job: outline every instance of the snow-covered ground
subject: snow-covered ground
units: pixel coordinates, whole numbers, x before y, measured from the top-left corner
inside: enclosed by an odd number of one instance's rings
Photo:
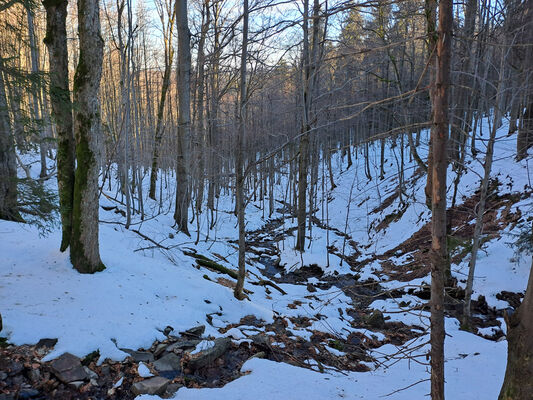
[[[192,239],[174,231],[171,212],[157,214],[158,204],[145,199],[148,217],[144,222],[135,214],[130,230],[125,230],[123,217],[112,210],[100,210],[100,251],[106,270],[93,275],[81,275],[73,270],[66,255],[59,252],[60,233],[57,229],[42,238],[35,227],[0,220],[0,306],[4,327],[2,334],[13,344],[34,343],[46,337],[59,339],[48,360],[67,352],[82,357],[98,348],[101,362],[106,358],[121,360],[129,355],[120,348],[147,348],[156,340],[165,339],[163,331],[168,325],[178,332],[202,324],[207,325],[206,336],[228,335],[241,340],[247,336],[242,326],[222,334],[219,330],[247,315],[254,315],[268,323],[275,317],[308,316],[313,323],[307,329],[288,324],[295,335],[308,340],[314,329],[343,337],[359,330],[352,326],[347,310],[354,307],[352,300],[336,287],[311,293],[306,285],[278,283],[287,294],[250,284],[263,277],[263,265],[249,257],[246,286],[251,292],[248,300],[238,301],[216,272],[197,267],[194,259],[182,253],[192,249],[230,268],[237,265],[237,251],[234,244],[237,234],[232,198],[221,196],[216,227],[206,239],[207,212],[202,214],[200,241],[195,245],[196,232],[192,232]],[[372,163],[372,182],[365,177],[361,156],[349,170],[338,155],[333,160],[336,188],[325,196],[319,195],[317,217],[323,222],[323,227],[313,226],[311,245],[302,256],[293,250],[296,237],[288,236],[276,243],[284,274],[306,265],[316,264],[328,275],[355,273],[340,256],[326,253],[326,246],[336,246],[339,254],[352,255],[354,250],[340,232],[346,233],[357,247],[360,261],[394,248],[407,239],[431,219],[424,201],[424,177],[416,179],[416,163],[407,161],[405,169],[405,206],[400,216],[382,229],[376,229],[380,221],[400,208],[397,197],[386,207],[374,212],[398,187],[397,148],[387,146],[385,180],[379,180],[379,164]],[[360,398],[373,399],[389,394],[390,399],[420,398],[429,393],[427,357],[429,335],[425,334],[399,348],[389,343],[370,352],[377,361],[371,372],[321,373],[267,360],[253,359],[245,363],[241,370],[250,372],[220,389],[179,389],[176,399],[268,399],[278,396],[294,399]],[[506,341],[493,342],[460,330],[456,319],[446,318],[446,390],[448,398],[467,399],[496,399],[505,371]],[[489,305],[502,309],[510,306],[494,296],[502,290],[517,292],[525,290],[532,257],[517,254],[509,243],[515,240],[518,226],[510,224],[497,237],[486,242],[479,253],[473,299],[484,294]],[[492,176],[498,177],[500,193],[522,192],[532,184],[531,159],[514,162],[515,136],[508,137],[505,123],[499,131]],[[426,328],[429,324],[427,312],[408,312],[398,304],[421,304],[420,298],[406,294],[401,298],[374,301],[369,307],[382,310],[389,319]],[[483,156],[478,160],[470,160],[458,191],[458,203],[474,194],[479,185]],[[404,287],[406,283],[389,279],[378,260],[364,264],[357,272],[362,280],[372,278],[388,289]],[[267,222],[257,201],[247,207],[247,231],[257,230]],[[511,211],[522,210],[522,221],[531,215],[532,201],[527,197],[513,205]],[[464,285],[468,256],[451,269],[460,285]],[[297,226],[288,216],[276,230],[280,232]],[[101,206],[124,208],[108,197],[101,196]],[[428,275],[409,282],[412,286],[430,282]],[[379,161],[379,147],[370,145],[370,155]],[[280,201],[285,193],[284,180],[276,190]],[[155,246],[135,231],[147,236],[165,248]],[[395,263],[405,262],[404,255],[390,258]],[[286,217],[282,211],[276,211],[271,219]],[[450,168],[448,178],[451,187],[455,174]],[[365,331],[366,336],[380,336],[380,332]],[[264,233],[263,239],[268,240],[272,233]],[[112,198],[115,191],[103,191]],[[406,351],[412,358],[403,358]]]

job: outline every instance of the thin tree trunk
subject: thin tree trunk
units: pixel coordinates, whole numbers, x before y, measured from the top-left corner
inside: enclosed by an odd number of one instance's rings
[[[157,118],[152,159],[152,165],[150,178],[149,197],[155,200],[156,198],[155,194],[159,164],[159,155],[164,126],[163,121],[166,98],[170,84],[170,80],[173,60],[174,58],[174,48],[172,43],[174,22],[176,13],[176,5],[172,9],[172,14],[169,15],[168,25],[167,29],[164,29],[165,55],[165,66],[162,85],[161,93],[157,111]],[[164,21],[163,10],[161,10],[161,21]]]
[[[243,290],[246,270],[245,269],[245,253],[246,249],[245,234],[245,216],[244,183],[245,177],[243,174],[243,144],[246,132],[245,122],[247,98],[246,75],[247,52],[248,46],[248,21],[249,15],[248,4],[248,0],[243,0],[243,32],[240,76],[240,106],[238,112],[238,121],[239,125],[238,129],[237,148],[235,171],[236,177],[236,203],[238,222],[239,241],[238,264],[238,278],[234,293],[235,297],[240,300],[244,299]]]
[[[15,145],[10,123],[7,101],[5,80],[3,71],[4,67],[3,60],[0,56],[0,219],[15,221],[23,221],[17,209],[17,175]]]
[[[105,267],[100,258],[98,232],[99,232],[98,165],[97,161],[100,130],[100,114],[99,91],[102,68],[103,50],[103,41],[101,37],[98,0],[78,0],[79,59],[74,80],[74,102],[75,106],[74,127],[76,142],[76,150],[77,166],[75,177],[73,208],[73,227],[70,248],[71,261],[75,269],[82,273],[92,273],[103,270]]]
[[[463,317],[463,327],[469,329],[470,325],[471,309],[471,299],[473,288],[475,268],[476,266],[477,254],[480,244],[483,226],[483,218],[485,211],[488,188],[493,159],[495,137],[498,126],[497,121],[502,118],[502,112],[501,108],[503,93],[503,82],[505,74],[505,58],[502,53],[500,66],[498,86],[496,100],[494,108],[494,117],[488,142],[484,165],[484,175],[481,182],[480,193],[480,199],[477,205],[476,221],[474,229],[473,240],[468,276],[465,291],[465,299]]]
[[[187,160],[187,151],[190,134],[190,74],[191,68],[190,35],[188,26],[187,7],[187,0],[177,0],[176,7],[178,38],[178,94],[179,98],[178,111],[177,161],[176,174],[176,204],[174,216],[175,221],[179,230],[189,236],[188,223],[189,187]]]
[[[436,48],[437,42],[436,19],[436,12],[437,4],[436,0],[425,0],[425,8],[428,39],[428,49],[429,93],[430,101],[433,105],[435,93],[436,59],[437,52]],[[427,164],[427,179],[425,188],[426,204],[431,210],[432,205],[433,159],[433,141],[432,139],[434,135],[433,131],[435,128],[433,124],[430,129],[430,137]],[[435,119],[433,115],[434,111],[432,106],[432,111],[431,120]]]
[[[532,262],[527,288],[522,303],[514,313],[510,316],[506,315],[508,349],[507,366],[504,380],[498,400],[530,400],[533,392],[533,259]],[[532,245],[533,243],[533,230],[532,232]]]
[[[432,167],[433,171],[432,190],[432,237],[431,260],[431,331],[430,335],[431,345],[431,400],[444,400],[444,341],[445,337],[444,314],[444,291],[445,271],[448,264],[446,210],[447,203],[446,198],[447,148],[449,129],[448,104],[448,93],[450,82],[450,72],[451,50],[453,18],[453,4],[451,0],[440,0],[439,5],[439,31],[437,45],[437,67],[433,105],[433,160]]]
[[[57,158],[57,173],[62,231],[62,239],[59,251],[64,251],[69,247],[72,230],[72,212],[74,188],[75,166],[75,145],[73,131],[72,108],[69,86],[67,37],[66,28],[66,21],[68,0],[54,1],[46,0],[42,2],[46,10],[47,26],[46,36],[44,41],[48,48],[49,56],[50,88],[50,96],[53,119],[55,123],[58,141]]]

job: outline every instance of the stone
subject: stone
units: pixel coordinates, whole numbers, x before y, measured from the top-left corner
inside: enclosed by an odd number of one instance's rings
[[[145,362],[152,363],[154,360],[154,356],[152,353],[145,351],[137,351],[129,349],[123,348],[119,349],[125,352],[131,356],[135,362]]]
[[[258,334],[251,337],[252,340],[255,345],[261,348],[268,349],[270,348],[270,337],[264,334]]]
[[[178,349],[186,350],[187,349],[191,349],[196,348],[197,344],[201,342],[201,340],[198,340],[195,339],[191,340],[179,341],[167,347],[166,350],[167,352],[171,352]]]
[[[64,353],[64,354],[50,363],[50,367],[59,380],[67,384],[71,382],[78,381],[82,381],[87,380],[89,376],[82,365],[79,358],[69,353]]]
[[[44,339],[40,339],[36,345],[37,348],[43,348],[41,347],[49,348],[53,348],[56,344],[58,340],[57,338],[42,338]]]
[[[199,325],[201,326],[194,327],[189,329],[184,332],[180,332],[182,335],[195,337],[200,338],[203,334],[205,332],[206,326],[204,325]]]
[[[231,339],[227,337],[219,338],[214,340],[214,345],[208,349],[202,351],[192,356],[188,363],[189,369],[196,370],[210,364],[225,353],[230,347],[231,343]]]
[[[97,379],[98,377],[98,375],[96,373],[86,366],[83,367],[89,378],[90,379]]]
[[[371,327],[380,329],[385,327],[385,322],[384,317],[382,312],[378,310],[374,310],[371,315],[367,317],[367,321],[366,321]]]
[[[171,383],[167,386],[166,390],[166,394],[170,396],[175,394],[178,390],[180,388],[184,386],[178,383]]]
[[[79,389],[84,383],[84,381],[73,381],[69,383],[68,382],[68,386],[75,389]]]
[[[0,394],[0,400],[15,400],[15,396],[12,394]]]
[[[163,394],[166,390],[170,381],[168,379],[161,377],[155,377],[134,383],[131,388],[134,395],[140,395],[144,394],[153,395],[159,395]]]
[[[30,399],[39,396],[40,392],[38,390],[31,388],[25,388],[20,390],[18,395],[18,399]]]
[[[153,367],[159,372],[170,371],[176,371],[181,370],[180,358],[173,353],[168,353],[158,360],[153,363]]]
[[[105,376],[105,375],[109,375],[111,370],[109,365],[103,365],[101,368],[101,374]]]
[[[40,370],[37,368],[35,369],[33,369],[29,370],[27,374],[30,381],[35,383],[36,382],[40,380],[41,374]],[[0,376],[0,380],[2,380],[1,378]]]
[[[153,353],[154,357],[157,358],[167,349],[168,345],[164,343],[159,343],[156,347]]]
[[[23,364],[15,361],[11,361],[8,366],[7,369],[8,375],[11,376],[16,375],[22,372],[24,368]]]
[[[317,291],[317,290],[313,284],[309,283],[308,282],[307,287],[308,292],[313,293]]]
[[[6,373],[2,371],[0,371],[0,381],[4,381],[6,380],[8,376],[7,373]]]

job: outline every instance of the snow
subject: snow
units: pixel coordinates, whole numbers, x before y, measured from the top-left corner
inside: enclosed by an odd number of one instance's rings
[[[264,266],[248,258],[246,288],[253,291],[245,302],[234,299],[232,289],[217,282],[224,275],[196,266],[194,259],[183,254],[183,250],[193,250],[233,269],[237,264],[237,252],[234,244],[237,234],[232,198],[224,194],[219,200],[216,226],[207,237],[208,212],[199,216],[200,240],[195,244],[196,228],[191,226],[192,239],[173,230],[172,212],[163,209],[160,214],[158,204],[147,199],[145,204],[149,217],[144,221],[134,214],[132,229],[125,230],[122,215],[100,209],[100,252],[107,270],[93,275],[82,275],[73,270],[66,253],[59,253],[60,232],[56,229],[43,238],[35,227],[0,220],[0,306],[4,327],[1,334],[14,344],[35,343],[42,338],[59,338],[47,361],[67,351],[80,357],[99,349],[101,362],[107,358],[120,361],[129,355],[120,349],[149,348],[155,340],[163,340],[165,327],[170,326],[177,332],[206,324],[205,340],[198,346],[196,352],[209,347],[215,337],[230,336],[237,344],[265,329],[252,326],[241,326],[219,331],[249,315],[269,323],[277,316],[284,316],[289,328],[297,337],[309,340],[315,330],[345,338],[355,332],[382,342],[386,337],[382,332],[352,327],[347,309],[358,306],[337,287],[309,292],[305,284],[278,283],[287,294],[250,284],[261,277]],[[357,272],[360,281],[372,278],[386,289],[413,288],[430,282],[429,275],[406,282],[398,282],[383,274],[381,260],[376,259],[353,271],[341,257],[326,252],[326,247],[333,246],[348,257],[356,252],[339,232],[348,234],[359,252],[357,260],[363,261],[396,247],[430,220],[430,213],[424,203],[424,179],[416,179],[416,166],[413,161],[405,167],[405,206],[401,207],[398,197],[381,210],[377,208],[397,190],[398,170],[388,145],[385,179],[379,180],[379,163],[372,163],[372,182],[365,179],[360,156],[349,170],[344,170],[339,155],[334,155],[336,188],[318,200],[316,217],[333,230],[312,226],[312,241],[303,256],[294,250],[296,236],[291,234],[276,242],[283,270],[273,275],[278,278],[304,266],[318,265],[328,277]],[[429,336],[425,333],[400,348],[387,344],[371,352],[378,362],[366,373],[327,374],[261,359],[250,359],[241,368],[245,375],[218,389],[179,389],[175,399],[268,399],[282,396],[291,399],[376,399],[391,393],[392,400],[421,398],[429,393],[427,354]],[[505,373],[506,341],[496,342],[460,330],[456,320],[446,318],[446,397],[461,399],[496,399]],[[521,292],[525,289],[531,265],[531,256],[518,256],[511,245],[517,234],[517,225],[511,223],[496,237],[484,243],[478,255],[473,298],[484,295],[489,306],[501,309],[509,307],[508,303],[495,297],[501,291]],[[532,181],[531,159],[514,162],[515,136],[506,138],[507,127],[505,123],[498,133],[492,176],[498,178],[501,192],[522,192]],[[417,296],[405,294],[401,297],[374,300],[369,308],[381,310],[388,320],[428,329],[429,312],[411,309],[424,303]],[[458,203],[478,189],[484,155],[482,151],[475,160],[470,160],[458,191]],[[260,229],[267,222],[259,203],[251,202],[246,211],[247,231]],[[463,286],[469,261],[468,257],[451,269],[453,274]],[[524,221],[532,211],[532,199],[522,199],[510,211],[521,209]],[[277,232],[284,232],[296,227],[296,221],[287,215]],[[293,317],[307,317],[312,325],[300,328],[289,320]],[[495,329],[507,330],[500,318],[501,327],[480,328],[478,335],[492,335]],[[391,214],[396,216],[388,226],[378,229],[380,221]],[[141,363],[138,370],[140,377],[151,376],[148,367]],[[165,248],[158,248],[132,230],[138,230]],[[408,254],[389,258],[396,263],[408,263]],[[282,177],[277,193],[281,200],[287,180]],[[370,156],[379,159],[379,146],[370,145]],[[102,195],[101,206],[117,206],[115,202]],[[452,182],[456,174],[449,168],[447,181]],[[174,193],[169,193],[162,203],[169,205]],[[316,285],[322,282],[314,276],[306,282]],[[411,359],[398,358],[397,354],[411,353]],[[106,187],[104,193],[112,198],[116,195]],[[283,218],[283,212],[274,212],[272,218]],[[419,155],[424,159],[426,150],[422,148]],[[342,356],[338,350],[327,348],[331,352]]]
[[[138,373],[140,377],[146,378],[154,376],[150,371],[148,367],[144,362],[140,362],[138,368]]]
[[[426,362],[425,357],[411,360],[402,359],[387,368],[380,368],[374,371],[362,373],[351,372],[346,375],[335,373],[324,374],[286,364],[254,358],[246,362],[241,369],[246,375],[218,389],[179,389],[174,398],[178,400],[206,400],[229,399],[238,400],[284,398],[295,400],[346,399],[379,399],[396,390],[410,386],[423,379],[424,381],[388,397],[397,400],[421,399],[426,397],[430,390],[427,371],[429,367],[418,362]],[[496,399],[503,380],[505,363],[495,363],[494,359],[506,359],[506,342],[492,342],[458,330],[457,325],[447,321],[447,328],[449,335],[446,340],[446,397],[463,400]],[[379,353],[388,354],[396,353],[398,349],[390,344],[378,349]],[[156,399],[159,397],[143,395],[136,398],[140,400]],[[430,349],[427,345],[418,351],[422,355]],[[421,344],[426,338],[419,339],[415,344]]]

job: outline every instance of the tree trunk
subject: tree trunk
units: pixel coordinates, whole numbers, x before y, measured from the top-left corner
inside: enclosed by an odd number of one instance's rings
[[[437,34],[436,31],[436,10],[437,4],[436,0],[425,0],[425,6],[428,40],[428,49],[429,93],[430,101],[433,105],[435,93],[435,78]],[[432,207],[432,199],[433,165],[433,144],[432,139],[434,135],[434,125],[432,125],[430,129],[430,134],[429,149],[427,163],[427,179],[425,188],[426,204],[431,210]],[[434,111],[432,107],[432,111],[431,120],[435,119],[433,115]]]
[[[103,270],[105,267],[100,259],[98,234],[99,230],[99,217],[98,165],[97,161],[100,130],[100,116],[99,91],[102,68],[103,48],[103,41],[100,33],[99,0],[78,0],[79,59],[74,79],[74,102],[75,106],[74,127],[76,142],[76,150],[77,166],[75,177],[73,208],[73,226],[70,246],[71,250],[70,254],[72,263],[75,269],[82,273],[92,273]]]
[[[238,115],[238,123],[239,121],[237,144],[237,151],[235,171],[236,177],[236,205],[238,221],[239,241],[238,266],[238,278],[234,293],[235,297],[240,300],[244,299],[243,291],[245,275],[245,253],[246,249],[245,236],[245,213],[244,190],[244,183],[245,177],[243,174],[243,144],[246,131],[245,122],[247,98],[246,75],[247,52],[248,46],[248,21],[249,15],[248,4],[248,0],[243,0],[243,32],[240,75],[240,105]]]
[[[41,167],[40,176],[41,178],[46,177],[47,173],[46,158],[46,147],[44,143],[44,131],[42,125],[43,124],[41,111],[39,106],[40,102],[39,100],[41,91],[37,84],[34,83],[32,89],[32,100],[33,116],[38,122],[35,124],[38,135],[40,151],[40,159]],[[39,74],[39,53],[35,37],[35,32],[33,11],[29,6],[26,9],[28,28],[28,34],[30,49],[31,69],[32,73],[36,75]]]
[[[43,4],[46,10],[46,18],[47,18],[45,43],[48,47],[49,57],[50,85],[50,96],[53,119],[55,123],[58,141],[57,158],[57,173],[62,231],[62,239],[59,251],[64,251],[69,247],[72,230],[72,212],[74,188],[75,166],[75,147],[73,131],[72,108],[69,86],[68,65],[68,55],[66,25],[67,10],[68,0],[55,1],[45,0]]]
[[[503,385],[499,396],[499,400],[530,400],[533,392],[533,262],[532,262],[527,289],[522,303],[514,313],[510,316],[506,315],[507,329],[508,351],[507,366]]]
[[[448,91],[450,83],[450,67],[453,17],[453,4],[451,0],[440,0],[439,5],[439,31],[437,45],[437,66],[433,104],[433,128],[432,132],[433,160],[432,167],[433,171],[432,188],[432,237],[431,260],[431,332],[430,336],[431,344],[431,400],[444,400],[444,341],[445,337],[444,316],[444,289],[445,271],[448,264],[446,217],[446,204],[447,143],[449,130],[448,103]]]
[[[176,205],[174,217],[178,229],[189,236],[188,224],[189,187],[187,165],[187,150],[190,133],[190,78],[191,64],[190,41],[187,12],[187,0],[177,0],[176,11],[177,18],[178,42],[178,93],[179,97],[178,112],[178,124],[176,181],[177,185],[176,190]]]
[[[488,192],[488,188],[493,159],[494,147],[496,133],[498,126],[496,122],[502,118],[502,109],[501,105],[504,90],[503,83],[505,72],[505,57],[502,52],[500,67],[498,87],[494,109],[494,117],[487,147],[487,151],[484,163],[484,175],[481,182],[480,193],[480,199],[477,205],[477,212],[474,230],[471,257],[469,263],[469,269],[467,282],[465,290],[465,299],[463,317],[463,328],[470,329],[471,301],[478,248],[479,249],[483,226],[483,216],[485,212],[486,202]]]
[[[163,132],[163,119],[166,99],[170,83],[171,72],[174,55],[174,48],[172,43],[174,22],[176,13],[176,2],[169,17],[167,29],[163,29],[164,34],[165,50],[164,60],[165,64],[161,93],[157,111],[157,118],[153,152],[152,159],[152,165],[150,178],[149,197],[154,200],[156,199],[155,193],[157,180],[160,148]],[[163,23],[164,17],[163,10],[161,10],[161,20]]]
[[[15,221],[23,221],[17,209],[17,175],[16,162],[15,145],[10,123],[4,77],[3,70],[3,60],[0,56],[0,219]]]

